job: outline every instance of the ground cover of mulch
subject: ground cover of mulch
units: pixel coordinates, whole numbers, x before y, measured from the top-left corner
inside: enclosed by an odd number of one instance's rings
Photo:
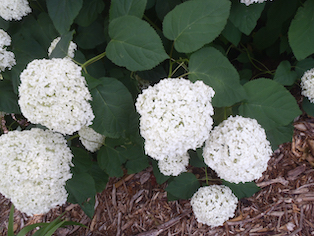
[[[262,189],[253,196],[239,201],[235,217],[226,222],[223,226],[214,228],[198,223],[193,215],[189,200],[184,200],[168,202],[165,190],[166,184],[161,185],[157,184],[151,167],[137,174],[127,175],[120,179],[114,178],[110,179],[105,190],[96,197],[95,213],[93,219],[87,217],[77,204],[65,204],[61,207],[51,210],[48,214],[29,217],[15,209],[14,218],[14,227],[17,232],[26,225],[35,223],[52,221],[66,210],[63,219],[84,223],[89,228],[84,228],[77,226],[71,226],[57,230],[55,235],[59,236],[72,235],[93,235],[97,236],[106,235],[110,236],[121,235],[129,236],[134,235],[140,236],[175,235],[194,235],[198,236],[213,235],[281,235],[297,235],[301,236],[314,235],[314,160],[312,153],[314,154],[314,120],[306,117],[295,122],[295,131],[292,142],[283,144],[275,151],[268,164],[268,168],[260,179],[255,182]],[[0,235],[6,235],[9,213],[11,204],[9,200],[0,195]]]

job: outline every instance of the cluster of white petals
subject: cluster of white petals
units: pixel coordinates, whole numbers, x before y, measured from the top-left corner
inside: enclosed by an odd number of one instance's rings
[[[207,186],[199,188],[197,192],[196,192],[191,199],[191,205],[194,213],[198,222],[214,227],[218,226],[222,226],[224,222],[230,218],[234,217],[234,213],[237,206],[238,200],[236,196],[232,193],[231,189],[226,186],[220,185],[210,185],[212,186]]]
[[[19,87],[19,104],[23,115],[31,122],[43,125],[52,130],[65,134],[72,134],[80,129],[84,126],[88,126],[92,124],[94,116],[91,106],[89,102],[92,98],[86,84],[85,78],[81,74],[81,67],[77,65],[68,58],[62,59],[58,58],[49,59],[34,60],[28,64],[26,68],[20,75],[21,83]]]
[[[135,105],[137,110],[140,115],[140,131],[142,136],[145,140],[145,153],[157,160],[162,160],[168,156],[183,155],[190,149],[195,149],[202,146],[203,142],[209,137],[209,133],[212,128],[213,121],[211,117],[214,113],[211,101],[215,93],[213,89],[205,84],[201,81],[192,82],[182,78],[170,78],[162,80],[157,84],[144,90],[138,97]]]
[[[30,130],[20,131],[11,131],[0,136],[0,191],[5,197],[10,198],[17,209],[29,215],[46,213],[51,209],[66,202],[67,198],[67,192],[65,188],[66,181],[72,177],[70,171],[71,161],[73,156],[65,138],[60,134],[47,130],[46,131],[36,128]]]
[[[0,15],[3,19],[8,21],[15,20],[21,20],[23,16],[25,16],[31,12],[31,9],[27,0],[1,0],[0,9]]]
[[[314,103],[314,68],[312,68],[304,73],[301,79],[301,81],[302,95],[307,97],[311,103]]]
[[[170,155],[161,160],[158,161],[158,166],[160,171],[163,175],[170,176],[177,176],[183,172],[185,172],[187,167],[189,163],[189,155],[190,154],[186,153],[182,155],[180,155],[170,156]]]
[[[73,58],[74,58],[75,51],[77,50],[77,45],[73,42],[71,41],[69,45],[68,52],[67,51],[68,57]],[[57,37],[57,38],[53,40],[49,48],[48,49],[48,56],[50,56],[52,52],[55,48],[59,41],[60,41],[61,37]]]
[[[267,163],[270,158],[272,151],[269,141],[266,138],[265,130],[261,127],[255,119],[246,118],[239,116],[234,117],[230,116],[229,118],[221,123],[212,130],[209,139],[207,140],[203,149],[203,155],[205,163],[211,168],[216,171],[219,177],[228,181],[236,183],[243,182],[249,182],[261,177],[263,172],[267,169]]]
[[[78,133],[80,137],[79,138],[84,147],[91,152],[94,152],[100,149],[100,147],[104,144],[105,138],[106,137],[98,133],[93,129],[89,127],[85,126],[83,126],[79,131]]]
[[[243,3],[247,5],[248,6],[255,3],[262,3],[268,0],[241,0],[241,3]]]
[[[0,72],[5,70],[7,67],[9,70],[16,64],[15,57],[15,56],[13,52],[7,51],[6,47],[4,46],[9,46],[11,43],[11,38],[4,30],[0,29]]]

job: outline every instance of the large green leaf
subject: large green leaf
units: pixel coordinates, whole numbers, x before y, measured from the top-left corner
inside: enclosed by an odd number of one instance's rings
[[[107,77],[103,77],[98,80],[102,83],[97,86],[91,90],[91,94],[93,98],[92,102],[91,102],[95,117],[94,121],[92,126],[95,131],[107,137],[116,138],[123,136],[129,127],[129,122],[131,114],[135,112],[132,96],[128,90],[121,82],[114,78]]]
[[[166,38],[174,41],[174,46],[177,51],[187,53],[195,51],[199,49],[206,44],[211,42],[220,34],[227,22],[230,8],[230,1],[226,0],[195,0],[185,2],[177,6],[165,16],[163,23],[163,32]]]
[[[223,31],[222,30],[222,35],[230,42],[236,46],[237,46],[241,39],[242,33],[238,28],[234,26],[232,22],[229,20],[228,20],[226,25]]]
[[[83,4],[83,0],[46,0],[47,7],[48,9],[48,13],[53,22],[53,23],[55,27],[61,35],[69,31],[72,24],[75,18],[78,14]]]
[[[233,0],[232,3],[229,20],[242,32],[247,35],[249,35],[255,27],[257,23],[257,21],[260,17],[263,10],[265,6],[265,3],[253,4],[247,6],[239,1],[240,0]]]
[[[277,149],[280,144],[287,142],[291,142],[294,128],[292,124],[290,122],[290,124],[286,126],[281,126],[275,127],[275,128],[270,130],[266,130],[267,138],[270,141],[272,148],[273,151]]]
[[[137,173],[148,167],[148,157],[144,154],[144,150],[142,146],[138,145],[131,145],[126,147],[128,148],[121,154],[126,156],[127,161],[125,165],[128,171],[128,174]]]
[[[314,68],[314,59],[310,57],[303,60],[299,61],[298,61],[295,67],[295,70],[297,74],[298,79],[299,78],[301,78],[306,71],[311,69]]]
[[[146,22],[134,16],[122,16],[111,21],[109,25],[109,35],[111,39],[106,48],[107,56],[111,61],[119,66],[123,66],[131,71],[150,70],[168,57],[164,50],[161,39],[151,26]]]
[[[217,49],[213,48],[205,47],[196,52],[191,55],[189,63],[189,78],[191,81],[202,80],[206,84],[214,88],[215,94],[213,101],[213,105],[219,107],[230,106],[242,100],[246,97],[244,88],[240,84],[240,78],[238,73],[226,57],[221,54]]]
[[[12,85],[9,81],[1,81],[0,79],[0,110],[1,112],[12,113],[18,114],[21,113],[18,104],[18,96],[14,93]]]
[[[100,168],[107,172],[110,177],[119,177],[123,176],[123,171],[121,167],[123,163],[120,159],[120,154],[121,150],[117,149],[116,148],[109,145],[105,145],[100,148],[97,157],[98,164]]]
[[[79,25],[83,27],[85,27],[89,26],[92,22],[96,20],[99,14],[104,10],[105,4],[103,0],[85,0],[81,9],[78,15],[75,19],[75,22]]]
[[[61,38],[54,49],[51,53],[49,57],[52,58],[63,58],[67,56],[68,54],[68,49],[71,41],[73,37],[74,31],[75,30],[68,32],[61,36]]]
[[[261,78],[249,82],[244,85],[245,91],[247,92],[248,98],[241,104],[239,108],[239,112],[241,116],[253,118],[257,120],[261,124],[263,128],[267,130],[271,130],[279,126],[283,126],[287,125],[292,122],[294,118],[301,114],[302,114],[299,108],[295,99],[289,92],[286,88],[274,81],[269,79]]]
[[[256,182],[250,182],[242,183],[242,182],[238,184],[233,183],[223,180],[222,179],[222,184],[230,188],[237,198],[240,199],[247,197],[251,197],[254,193],[258,192],[261,189],[254,183]]]
[[[147,1],[148,0],[112,0],[111,3],[109,15],[110,19],[110,21],[121,16],[130,15],[135,16],[141,19],[142,18],[146,7]]]
[[[86,27],[82,27],[80,26],[79,25],[77,33],[78,32],[76,39],[76,42],[80,48],[87,49],[92,49],[94,48],[105,41],[104,31],[103,30],[103,26],[97,21],[93,22],[93,23]]]
[[[109,179],[109,175],[99,167],[99,165],[95,162],[94,161],[92,167],[89,171],[90,174],[93,178],[95,182],[95,186],[96,192],[100,193],[101,192],[106,188],[107,183]]]
[[[75,173],[81,173],[86,172],[91,168],[93,163],[88,151],[85,150],[81,148],[73,147],[71,147],[71,150],[74,156],[72,162],[74,165],[71,170]]]
[[[282,61],[277,68],[275,73],[274,80],[275,81],[283,85],[293,85],[294,83],[297,79],[297,74],[295,71],[291,71],[291,65],[289,61],[285,60],[286,61]]]
[[[314,8],[314,0],[307,0],[302,7],[298,9],[297,13],[291,23],[288,33],[289,43],[295,56],[297,60],[301,60],[314,53],[314,43],[313,45],[314,37],[314,20],[313,16]]]
[[[190,199],[200,186],[200,184],[198,180],[195,176],[194,174],[185,172],[174,178],[169,184],[165,190],[173,196],[179,199]]]

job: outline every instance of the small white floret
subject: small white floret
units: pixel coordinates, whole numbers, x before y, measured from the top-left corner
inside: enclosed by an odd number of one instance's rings
[[[177,176],[183,172],[185,172],[187,167],[189,163],[189,155],[190,154],[186,153],[183,155],[168,156],[163,159],[158,161],[158,166],[161,173],[167,176]]]
[[[231,189],[225,186],[221,185],[212,185],[210,186],[202,187],[195,193],[191,199],[191,205],[196,218],[198,222],[211,226],[211,227],[222,226],[224,222],[230,218],[234,217],[234,213],[236,209],[238,201],[237,197],[232,193]]]
[[[262,3],[268,0],[241,0],[241,3],[243,3],[247,5],[248,6],[255,3]]]
[[[314,103],[314,68],[312,68],[304,73],[301,79],[301,81],[302,95],[308,98],[311,103]]]
[[[31,12],[31,9],[27,0],[1,0],[0,9],[0,15],[3,19],[8,21],[15,20],[21,20],[23,16],[25,16]]]
[[[67,54],[69,58],[74,58],[75,51],[77,50],[77,46],[74,42],[70,41],[70,42]],[[55,48],[59,41],[60,41],[61,37],[57,37],[57,38],[53,40],[49,48],[48,49],[48,56],[50,56],[52,52]]]
[[[243,182],[249,182],[261,177],[263,172],[267,169],[267,164],[271,154],[272,150],[269,142],[266,138],[265,130],[261,127],[255,119],[246,118],[239,116],[234,117],[230,116],[229,118],[214,128],[211,132],[209,139],[207,140],[203,149],[203,155],[205,163],[211,168],[216,171],[219,177],[228,181],[236,183]]]
[[[86,126],[83,126],[79,131],[78,133],[80,137],[79,138],[82,143],[86,149],[92,152],[94,152],[100,149],[100,147],[104,144],[105,138],[106,137],[98,133],[91,128]]]

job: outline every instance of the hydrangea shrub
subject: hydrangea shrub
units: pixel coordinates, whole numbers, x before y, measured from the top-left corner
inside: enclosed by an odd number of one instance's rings
[[[254,182],[267,167],[267,161],[273,151],[282,143],[291,141],[293,130],[292,121],[302,113],[290,90],[300,87],[304,96],[302,107],[309,115],[314,114],[311,82],[314,65],[314,4],[312,0],[276,0],[272,1],[212,0],[174,1],[170,4],[164,0],[134,0],[90,1],[42,0],[38,1],[16,0],[4,0],[0,5],[0,111],[4,112],[1,121],[7,129],[1,129],[0,141],[14,132],[15,138],[2,143],[1,149],[12,143],[10,150],[19,150],[22,154],[32,143],[15,142],[26,134],[33,134],[35,128],[68,141],[61,146],[70,148],[72,155],[71,178],[64,183],[66,191],[61,202],[52,203],[48,208],[42,205],[42,212],[64,201],[67,193],[67,201],[80,204],[88,216],[92,217],[94,212],[95,194],[105,188],[108,178],[139,172],[152,163],[158,182],[168,181],[168,199],[191,198],[202,184],[206,194],[214,191],[221,203],[232,202],[229,213],[218,215],[216,224],[203,218],[199,208],[207,200],[193,200],[197,217],[201,222],[214,226],[220,225],[232,215],[234,202],[226,191],[207,190],[213,185],[208,174],[214,172],[236,193],[241,193],[241,197],[248,197],[258,190]],[[33,214],[30,210],[16,203],[25,198],[15,199],[3,191],[14,203],[18,209]],[[47,151],[42,141],[34,149],[40,157]],[[203,173],[199,179],[193,173],[193,168],[199,168],[198,172]],[[55,170],[51,166],[37,171]],[[17,165],[10,160],[7,165]],[[40,195],[36,200],[41,205]],[[6,160],[4,154],[0,163]],[[209,215],[215,213],[207,209]]]

